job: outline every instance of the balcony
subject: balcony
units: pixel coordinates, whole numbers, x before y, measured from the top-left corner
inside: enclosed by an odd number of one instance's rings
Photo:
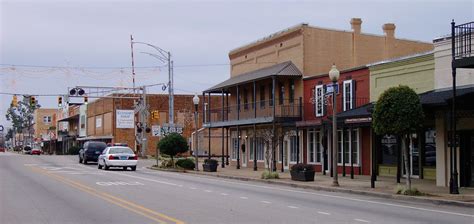
[[[276,105],[273,104],[271,100],[262,101],[258,101],[255,103],[239,104],[241,105],[236,104],[223,107],[216,107],[206,110],[204,127],[218,127],[255,124],[275,122],[289,122],[301,120],[302,114],[302,105],[301,100],[293,100],[292,102],[286,98],[285,100],[277,100]],[[273,117],[273,110],[275,114]]]
[[[474,43],[474,22],[457,25],[453,21],[452,26],[452,37],[451,37],[454,41],[452,42],[453,52],[453,63],[456,68],[474,68],[474,51],[472,50]]]

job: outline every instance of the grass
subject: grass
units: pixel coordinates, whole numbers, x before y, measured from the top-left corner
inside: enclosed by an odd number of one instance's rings
[[[395,188],[395,193],[398,194],[402,195],[415,196],[424,196],[427,195],[423,193],[418,190],[417,188],[413,187],[410,189],[403,185],[397,185],[396,190]]]
[[[261,179],[279,179],[279,174],[276,172],[271,172],[267,170],[263,172],[261,176]]]

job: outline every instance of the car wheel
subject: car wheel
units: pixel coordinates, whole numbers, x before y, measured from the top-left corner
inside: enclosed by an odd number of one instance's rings
[[[79,155],[79,163],[82,163],[83,161],[81,157]]]
[[[136,169],[136,166],[132,166],[131,169],[133,171],[137,170]]]
[[[127,167],[123,167],[123,170],[126,171],[127,169]]]
[[[109,170],[109,167],[105,162],[104,160],[104,168],[105,170]]]
[[[87,164],[87,162],[86,158],[83,158],[83,163],[86,164]]]
[[[100,165],[99,161],[98,163],[98,169],[102,169],[102,165]]]

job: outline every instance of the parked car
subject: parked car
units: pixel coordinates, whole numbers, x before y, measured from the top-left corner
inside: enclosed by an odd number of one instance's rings
[[[23,149],[23,154],[31,154],[31,152],[32,148],[29,146],[25,146]]]
[[[0,147],[0,152],[5,152],[6,151],[4,147]]]
[[[113,146],[111,147],[107,147],[99,157],[98,162],[98,169],[102,169],[103,166],[106,171],[111,167],[122,167],[125,171],[129,166],[134,172],[138,163],[138,157],[129,147],[117,146]]]
[[[43,153],[42,149],[38,148],[33,148],[31,151],[31,155],[39,155]]]
[[[86,163],[90,161],[94,162],[97,162],[99,156],[107,146],[106,143],[102,142],[94,141],[89,141],[85,143],[84,143],[83,147],[79,152],[79,163],[81,163],[88,164]]]

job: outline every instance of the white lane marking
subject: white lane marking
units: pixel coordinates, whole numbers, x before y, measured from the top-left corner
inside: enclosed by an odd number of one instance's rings
[[[178,187],[183,187],[183,185],[178,185]]]
[[[267,201],[259,201],[262,202],[260,203],[271,204],[271,202]]]
[[[221,180],[216,179],[212,178],[203,177],[199,177],[195,176],[198,178],[220,182],[228,183],[246,186],[256,187],[265,189],[269,189],[290,192],[295,193],[308,194],[320,196],[325,197],[341,199],[345,200],[361,202],[382,205],[402,208],[411,209],[436,213],[446,214],[460,216],[470,217],[474,217],[474,215],[454,212],[445,211],[441,210],[431,209],[424,208],[412,206],[389,203],[373,201],[362,199],[355,198],[351,198],[347,196],[341,196],[324,194],[320,193],[308,192],[296,190],[286,189],[275,187],[266,186],[250,184],[243,183],[231,181]],[[187,176],[184,174],[173,174],[179,176]],[[190,177],[189,175],[186,177]]]
[[[198,189],[195,187],[190,187],[190,189],[194,190]]]
[[[239,197],[242,199],[248,199],[248,197]]]
[[[144,185],[143,183],[137,182],[126,182],[120,181],[117,181],[113,182],[96,182],[97,185],[104,186],[133,186]]]
[[[366,220],[360,219],[355,219],[353,220],[360,222],[369,223],[371,222]]]
[[[209,193],[213,191],[210,190],[205,190],[205,192]]]
[[[121,173],[115,172],[111,172],[100,170],[97,171],[109,174],[114,174],[118,175],[125,176],[138,179],[144,180],[152,182],[159,183],[172,186],[176,186],[178,185],[170,182],[161,181],[153,179],[142,177],[135,176]],[[83,167],[85,168],[94,170],[98,170],[96,169],[87,167]],[[80,166],[79,164],[76,165]]]
[[[326,215],[330,215],[330,213],[318,211],[317,213],[320,214]]]
[[[288,208],[297,209],[299,207],[293,206],[287,206]]]
[[[220,195],[227,196],[229,194],[225,193],[220,193]]]

